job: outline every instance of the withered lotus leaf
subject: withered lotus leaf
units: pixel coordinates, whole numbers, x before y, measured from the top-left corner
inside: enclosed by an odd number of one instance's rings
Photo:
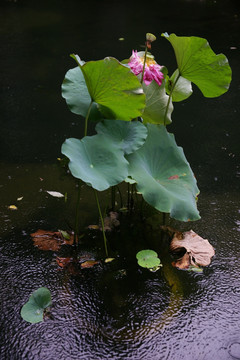
[[[173,253],[177,253],[184,249],[186,250],[185,254],[179,259],[173,263],[173,266],[177,267],[181,269],[187,269],[190,265],[195,266],[206,266],[210,264],[211,260],[215,253],[214,249],[207,239],[204,239],[197,234],[192,230],[182,233],[176,232],[171,240],[170,249]]]
[[[81,268],[92,268],[94,265],[99,264],[99,261],[95,260],[90,260],[86,261],[82,263],[81,264]]]
[[[41,250],[48,251],[48,250],[53,251],[58,251],[61,247],[63,244],[72,245],[73,243],[73,238],[75,237],[71,233],[69,239],[64,238],[61,231],[57,231],[57,232],[42,230],[40,229],[36,231],[36,232],[31,234],[34,244],[37,247]]]

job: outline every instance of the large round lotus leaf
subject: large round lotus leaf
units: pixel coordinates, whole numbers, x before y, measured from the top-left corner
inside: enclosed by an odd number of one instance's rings
[[[83,74],[79,66],[78,67],[71,69],[66,73],[62,86],[62,95],[65,99],[68,106],[71,111],[76,114],[86,117],[89,107],[91,100]],[[100,120],[102,117],[101,113],[98,111],[96,102],[91,105],[91,111],[89,117],[90,120]]]
[[[173,106],[172,101],[166,93],[165,90],[165,80],[160,87],[154,80],[148,86],[143,83],[143,89],[146,96],[146,106],[143,112],[142,116],[144,123],[165,124],[169,124],[172,122],[171,118],[171,114],[173,110]]]
[[[98,134],[103,134],[112,141],[119,147],[123,150],[124,154],[129,154],[135,151],[142,146],[147,136],[147,128],[143,124],[138,121],[127,122],[119,120],[105,120],[98,123],[95,128]]]
[[[30,297],[27,303],[22,307],[21,311],[21,315],[24,320],[31,323],[37,323],[42,321],[43,319],[43,314],[45,309],[51,305],[51,295],[50,291],[46,288],[44,287],[40,287],[42,288],[37,289]]]
[[[138,78],[133,74],[129,68],[123,65],[115,58],[108,57],[102,60],[86,62],[83,66],[79,64],[84,75],[88,90],[92,100],[99,105],[99,109],[106,118],[112,119],[130,120],[139,116],[141,116],[143,108],[145,107],[145,96]],[[75,57],[76,61],[78,61],[75,55]]]
[[[174,34],[169,34],[165,33],[161,34],[172,44],[175,53],[180,75],[196,84],[202,92],[205,97],[216,97],[223,94],[228,90],[231,80],[231,69],[225,55],[221,54],[216,55],[209,45],[206,39],[198,37],[179,37]]]
[[[85,137],[81,140],[73,138],[67,139],[62,146],[62,153],[70,159],[69,168],[73,176],[80,179],[98,191],[102,191],[123,181],[128,176],[128,163],[124,156],[123,151],[114,144],[111,140],[100,134],[89,137]]]
[[[183,152],[182,148],[177,146],[173,134],[169,134],[164,126],[159,125],[147,124],[148,136],[143,146],[138,150],[132,154],[127,156],[129,163],[129,176],[136,180],[137,184],[137,190],[142,194],[144,199],[151,205],[160,211],[168,213],[174,218],[181,221],[196,220],[200,218],[196,205],[196,197],[199,192],[197,187],[195,178]]]
[[[139,265],[142,267],[150,269],[156,267],[158,267],[160,264],[160,258],[159,260],[158,255],[155,251],[151,250],[142,250],[137,253],[136,257]]]

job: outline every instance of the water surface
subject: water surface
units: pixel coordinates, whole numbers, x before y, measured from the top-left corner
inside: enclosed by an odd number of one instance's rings
[[[1,59],[1,92],[0,191],[1,195],[0,214],[0,253],[1,285],[0,299],[1,317],[0,358],[5,360],[72,359],[169,359],[224,360],[240,358],[239,239],[240,230],[239,161],[239,5],[237,1],[153,1],[147,10],[128,2],[107,1],[101,2],[54,1],[50,2],[20,1],[1,1],[0,7]],[[75,51],[85,60],[98,59],[111,55],[121,59],[128,57],[133,48],[140,50],[144,40],[144,34],[150,31],[159,37],[154,50],[158,63],[167,65],[170,72],[176,69],[172,50],[167,42],[159,38],[162,31],[174,32],[179,35],[194,35],[207,38],[215,52],[226,54],[233,69],[233,81],[228,93],[217,99],[204,99],[196,88],[189,100],[175,106],[172,125],[168,129],[176,134],[177,143],[182,146],[197,178],[200,190],[199,207],[202,220],[189,224],[171,223],[182,231],[192,229],[211,242],[216,252],[211,265],[205,268],[203,274],[195,274],[174,269],[159,230],[158,221],[133,219],[112,237],[112,251],[120,249],[116,262],[107,265],[102,263],[91,269],[85,269],[74,275],[61,270],[56,263],[56,255],[64,255],[64,248],[59,254],[48,251],[41,251],[33,246],[30,234],[40,228],[51,230],[73,228],[76,197],[76,182],[59,167],[57,159],[63,141],[68,137],[82,137],[83,120],[69,112],[61,95],[60,88],[65,72],[75,65],[68,55]],[[48,287],[52,293],[53,305],[51,311],[52,318],[38,324],[25,323],[20,316],[20,310],[32,292],[42,286]],[[153,273],[138,269],[133,255],[144,246],[155,248],[164,264],[163,270]],[[82,193],[81,227],[98,223],[98,217],[92,192],[84,186]],[[104,258],[102,238],[90,233],[88,241],[80,249],[81,254],[90,253],[100,259]],[[68,200],[52,198],[45,190],[53,190],[68,194]],[[102,207],[111,201],[107,192],[100,195]],[[9,211],[8,206],[14,204],[18,207],[18,211]],[[124,216],[120,219],[123,225],[128,220]]]

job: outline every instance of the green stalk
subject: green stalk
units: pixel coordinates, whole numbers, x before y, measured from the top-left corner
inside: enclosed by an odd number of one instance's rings
[[[112,207],[112,211],[113,211],[115,210],[115,206],[116,192],[115,186],[112,186],[111,189],[111,197]]]
[[[79,222],[80,202],[81,186],[81,180],[79,180],[78,185],[77,203],[76,207],[75,222],[74,241],[75,247],[78,241],[79,229]]]
[[[85,123],[84,136],[88,136],[87,135],[88,121],[91,109],[93,102],[93,100],[91,100],[91,102],[88,108],[87,114],[85,119]]]
[[[117,188],[119,193],[120,201],[120,206],[122,209],[123,205],[123,200],[122,196],[121,191],[118,185],[116,185]]]
[[[79,180],[78,185],[77,203],[76,206],[75,224],[74,239],[74,245],[78,244],[77,243],[77,239],[79,234],[79,222],[80,204],[81,184],[81,180]],[[89,105],[87,113],[85,120],[85,124],[84,135],[85,137],[87,135],[88,121],[91,109],[93,102],[93,100],[91,100],[91,102]]]
[[[166,126],[166,120],[167,114],[171,99],[173,91],[176,85],[178,80],[179,80],[180,76],[180,74],[179,74],[174,83],[170,92],[167,104],[166,110],[164,116],[164,126]]]
[[[107,240],[105,233],[104,224],[104,222],[100,206],[97,192],[94,188],[94,193],[97,204],[98,209],[101,221],[103,235],[105,251],[106,255],[106,257],[108,257]]]
[[[130,185],[131,184],[127,183],[128,190],[127,205],[128,210],[130,210]]]

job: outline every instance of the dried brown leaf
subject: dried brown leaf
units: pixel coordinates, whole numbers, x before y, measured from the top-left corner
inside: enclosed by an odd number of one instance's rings
[[[77,259],[72,257],[68,257],[64,258],[62,257],[58,257],[57,256],[56,261],[59,266],[60,267],[68,272],[69,274],[74,275],[78,275],[79,273],[79,268]]]
[[[73,258],[71,257],[64,258],[62,257],[57,257],[56,260],[57,264],[62,268],[64,268],[68,265],[73,261]]]
[[[178,232],[176,233],[171,241],[170,248],[171,252],[178,252],[184,248],[186,252],[183,257],[182,257],[172,264],[175,266],[182,269],[187,269],[190,265],[197,266],[206,266],[210,264],[211,260],[215,253],[214,249],[207,239],[204,239],[194,232],[195,231],[190,230],[190,231],[182,233],[181,237]]]
[[[34,233],[31,234],[34,244],[37,247],[41,250],[47,251],[49,250],[54,251],[58,251],[61,247],[63,244],[72,245],[74,241],[74,235],[70,233],[69,239],[64,238],[62,235],[61,230],[56,232],[39,229]]]
[[[37,247],[41,250],[47,251],[48,250],[54,251],[58,251],[60,248],[62,244],[62,237],[60,232],[57,232],[47,231],[39,229],[37,232],[31,234],[34,244]]]
[[[81,264],[81,268],[90,268],[97,264],[99,264],[99,261],[93,260],[90,260],[86,261],[82,263]]]
[[[112,210],[109,214],[109,216],[104,218],[104,227],[105,231],[112,231],[114,228],[119,226],[120,225],[120,221],[118,219],[118,213],[113,211]],[[100,229],[101,230],[102,230],[101,226]]]

